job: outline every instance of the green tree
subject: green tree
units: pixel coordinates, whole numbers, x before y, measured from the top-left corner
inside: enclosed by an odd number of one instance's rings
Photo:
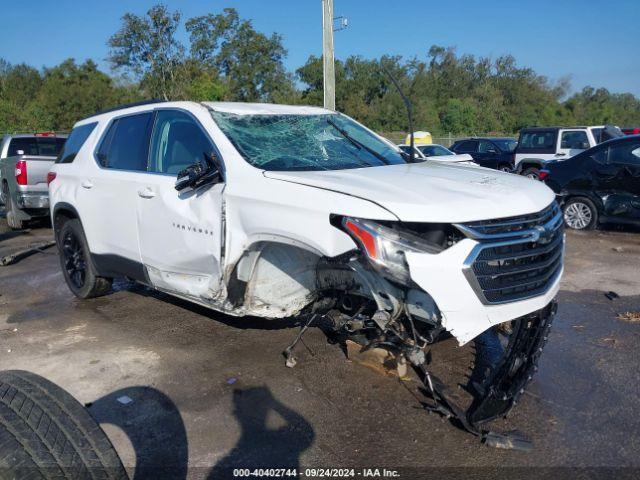
[[[75,122],[98,111],[137,99],[137,92],[127,88],[115,86],[113,79],[106,74],[98,70],[97,66],[93,61],[89,60],[78,66],[73,59],[68,59],[57,66],[49,69],[45,69],[41,88],[38,92],[35,101],[30,104],[28,108],[33,128],[46,128],[56,130],[69,130]]]
[[[292,94],[294,89],[291,77],[287,74],[283,62],[287,52],[282,43],[282,37],[275,33],[269,36],[255,30],[250,21],[240,19],[236,9],[227,8],[220,14],[210,14],[193,18],[186,22],[186,28],[189,33],[191,47],[190,52],[193,59],[199,61],[220,73],[226,86],[227,96],[231,99],[241,101],[272,101],[281,100]]]
[[[442,129],[447,132],[450,132],[456,135],[461,134],[479,134],[477,121],[478,113],[477,107],[472,99],[450,99],[447,103],[445,110],[442,112],[441,121]]]
[[[145,17],[138,16],[129,12],[122,17],[123,26],[107,41],[111,51],[108,58],[115,70],[120,70],[140,81],[141,86],[152,98],[161,98],[166,100],[180,98],[184,95],[185,83],[185,48],[176,38],[176,31],[179,26],[181,16],[179,12],[170,13],[164,5],[157,5],[149,9]]]
[[[575,94],[568,99],[565,104],[568,109],[577,123],[592,124],[615,124],[623,126],[634,126],[640,124],[640,100],[630,94],[613,94],[604,88],[595,89],[589,86],[584,88],[581,92]]]

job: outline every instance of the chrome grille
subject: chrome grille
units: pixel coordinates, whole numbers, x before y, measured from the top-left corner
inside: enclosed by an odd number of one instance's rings
[[[486,304],[496,304],[521,300],[543,294],[550,288],[562,271],[564,243],[564,232],[561,212],[556,202],[536,214],[482,222],[475,222],[456,225],[467,236],[480,242],[474,249],[465,263],[464,273],[480,299]]]

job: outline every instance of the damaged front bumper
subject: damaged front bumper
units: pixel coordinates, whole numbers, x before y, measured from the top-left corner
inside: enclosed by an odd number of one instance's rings
[[[494,325],[509,321],[539,310],[548,305],[557,294],[563,270],[564,248],[565,241],[562,217],[559,207],[554,203],[534,216],[524,219],[531,227],[489,234],[484,232],[512,226],[523,220],[507,220],[481,225],[459,225],[468,237],[436,255],[411,252],[405,253],[412,280],[433,298],[441,313],[443,327],[453,334],[461,345],[466,343]]]
[[[413,281],[433,298],[440,311],[442,326],[447,330],[463,345],[494,325],[512,320],[526,314],[542,309],[554,299],[559,289],[562,267],[549,280],[546,290],[534,297],[512,302],[492,305],[484,303],[465,273],[465,263],[479,242],[466,238],[438,255],[428,255],[407,253],[406,256]]]
[[[422,404],[428,411],[434,411],[456,420],[462,428],[479,437],[488,445],[500,448],[529,450],[532,443],[519,435],[489,431],[482,428],[483,424],[499,417],[506,416],[516,404],[538,367],[538,361],[548,337],[553,319],[557,310],[555,299],[542,309],[514,321],[514,330],[508,347],[498,362],[491,366],[491,370],[482,383],[472,385],[475,395],[472,403],[465,411],[445,394],[445,389],[439,379],[430,373],[427,365],[419,366],[424,384],[432,402]]]

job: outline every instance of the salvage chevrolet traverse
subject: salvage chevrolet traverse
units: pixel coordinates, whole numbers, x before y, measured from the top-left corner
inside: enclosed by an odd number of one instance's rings
[[[468,432],[483,434],[480,425],[509,411],[534,371],[552,319],[563,265],[563,220],[551,189],[523,177],[476,167],[435,162],[409,163],[399,148],[343,114],[315,107],[233,103],[157,102],[119,108],[77,122],[63,153],[49,175],[52,219],[65,280],[76,297],[89,298],[108,293],[113,277],[127,277],[150,287],[230,315],[274,318],[299,317],[310,323],[320,316],[340,338],[349,339],[366,348],[384,348],[421,371],[435,411],[457,417]],[[461,345],[477,343],[471,404],[461,409],[455,407],[433,379],[426,355],[431,347],[450,335]]]

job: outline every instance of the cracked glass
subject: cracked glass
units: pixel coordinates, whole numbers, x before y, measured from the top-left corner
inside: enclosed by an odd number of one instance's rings
[[[321,114],[313,115],[291,114],[268,114],[242,115],[224,112],[210,111],[214,120],[245,160],[256,168],[275,171],[313,171],[350,169],[407,163],[398,150],[388,143],[380,139],[356,122],[340,114]]]

